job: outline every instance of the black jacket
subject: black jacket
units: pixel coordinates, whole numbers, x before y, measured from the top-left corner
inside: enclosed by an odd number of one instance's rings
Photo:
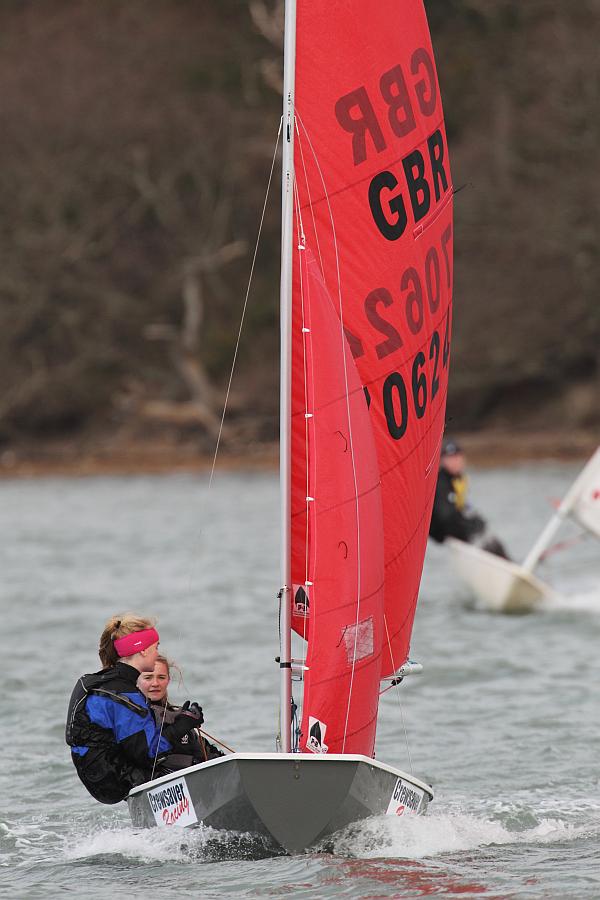
[[[156,757],[158,765],[163,756],[173,749],[168,739],[168,729],[161,734],[145,697],[137,688],[138,670],[119,661],[114,667],[81,677],[74,688],[69,705],[65,738],[71,749],[72,759],[81,780],[91,794],[100,802],[112,804],[124,799],[132,787],[150,779]]]

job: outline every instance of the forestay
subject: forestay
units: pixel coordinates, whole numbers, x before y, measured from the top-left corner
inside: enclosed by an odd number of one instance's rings
[[[291,527],[294,629],[308,639],[301,750],[373,754],[379,679],[399,668],[407,659],[434,494],[446,400],[452,293],[452,187],[441,101],[426,18],[421,0],[326,0],[299,0],[297,7],[295,192],[296,196],[293,271]]]

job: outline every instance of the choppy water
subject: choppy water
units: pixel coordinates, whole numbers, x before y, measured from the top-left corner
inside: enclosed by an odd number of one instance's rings
[[[564,594],[564,601],[546,612],[523,617],[496,616],[468,609],[442,547],[429,548],[411,655],[426,665],[425,675],[401,686],[402,713],[409,741],[409,758],[397,698],[390,692],[383,697],[377,756],[433,782],[437,795],[426,818],[372,819],[336,837],[333,853],[263,859],[256,845],[235,843],[209,830],[134,832],[125,809],[96,805],[78,782],[63,741],[65,705],[76,676],[97,666],[95,651],[100,630],[109,614],[128,608],[159,615],[162,648],[182,664],[186,683],[175,696],[196,698],[204,705],[207,729],[242,750],[273,750],[278,686],[276,617],[277,563],[277,483],[273,475],[219,475],[209,495],[205,478],[189,476],[0,481],[1,716],[3,757],[0,772],[0,897],[45,898],[68,894],[90,897],[385,897],[600,898],[598,748],[600,744],[600,555],[598,546],[586,541],[552,557],[543,575]],[[516,557],[523,556],[549,515],[551,499],[560,496],[577,470],[566,465],[472,472],[472,495]]]

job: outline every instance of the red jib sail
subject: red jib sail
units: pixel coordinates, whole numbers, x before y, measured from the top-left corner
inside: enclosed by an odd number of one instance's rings
[[[422,0],[299,0],[297,15],[295,180],[297,197],[293,296],[292,405],[292,564],[294,629],[308,638],[301,750],[373,753],[379,680],[397,669],[407,660],[435,488],[447,389],[452,283],[452,188],[440,93]]]

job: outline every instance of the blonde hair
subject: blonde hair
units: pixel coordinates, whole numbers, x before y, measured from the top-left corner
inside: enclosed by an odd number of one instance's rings
[[[178,668],[171,660],[162,654],[158,654],[156,658],[155,663],[160,663],[164,664],[167,670],[167,674],[170,679],[171,672],[171,668]]]
[[[181,669],[177,663],[163,655],[159,654],[156,659],[156,663],[163,663],[167,670],[167,674],[170,681],[173,669],[177,673],[178,679],[178,686],[181,687],[183,683],[183,675]],[[168,703],[168,699],[166,696],[165,698]]]
[[[106,624],[100,637],[99,646],[99,655],[103,668],[110,668],[120,659],[114,647],[114,640],[135,632],[154,627],[156,620],[152,618],[145,618],[129,612],[111,617]]]

